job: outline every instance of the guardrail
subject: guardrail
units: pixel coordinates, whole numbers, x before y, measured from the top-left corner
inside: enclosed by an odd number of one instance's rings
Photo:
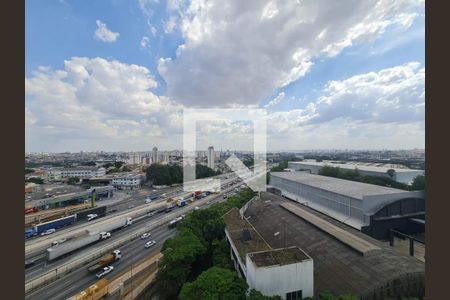
[[[148,231],[167,223],[177,215],[184,214],[194,209],[195,205],[187,205],[189,206],[182,207],[158,220],[156,220],[150,224],[140,229],[105,246],[92,249],[82,257],[70,261],[64,265],[54,269],[36,278],[31,280],[25,284],[25,293],[28,293],[43,285],[47,284],[56,279],[57,279],[79,267],[85,265],[109,252],[118,248],[124,244],[138,237]],[[220,197],[220,195],[213,194],[195,202],[203,204],[215,197]],[[234,187],[233,186],[224,190],[227,191]],[[133,213],[137,214],[137,210]]]
[[[165,216],[158,220],[156,220],[150,224],[128,235],[117,240],[112,243],[102,247],[92,249],[82,257],[75,259],[60,267],[52,270],[30,281],[25,284],[25,293],[29,293],[39,287],[59,278],[75,269],[88,263],[100,257],[106,253],[116,249],[126,243],[138,237],[144,233],[171,221],[176,215],[184,214],[194,209],[194,205],[190,205],[177,209],[176,211]],[[198,202],[206,202],[209,196]]]

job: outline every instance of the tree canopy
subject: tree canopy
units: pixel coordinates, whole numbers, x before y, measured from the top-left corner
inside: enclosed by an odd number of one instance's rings
[[[179,296],[180,300],[203,299],[225,299],[229,300],[236,299],[246,299],[245,292],[247,288],[247,284],[243,279],[239,278],[235,271],[218,267],[212,267],[207,270],[198,276],[196,280],[190,283],[184,284]]]
[[[410,187],[411,190],[425,190],[425,176],[423,175],[419,175],[415,177]]]
[[[146,170],[146,174],[147,180],[151,181],[155,185],[169,185],[183,182],[183,169],[181,166],[168,164],[169,165],[155,164],[151,164]],[[204,165],[196,164],[196,177],[197,179],[209,177],[221,174],[220,170],[216,172],[216,171]]]
[[[77,184],[80,180],[80,178],[76,177],[71,177],[69,178],[68,179],[67,184],[72,185],[73,185]]]
[[[43,184],[44,182],[45,181],[41,178],[37,177],[32,177],[30,178],[29,178],[25,181],[28,182],[29,182],[37,184]]]
[[[410,189],[408,185],[398,182],[388,177],[378,176],[367,176],[361,175],[358,169],[356,168],[353,170],[348,170],[342,169],[338,167],[328,166],[323,166],[319,171],[319,175],[339,178],[349,180],[372,184],[377,185],[391,187],[406,190]]]

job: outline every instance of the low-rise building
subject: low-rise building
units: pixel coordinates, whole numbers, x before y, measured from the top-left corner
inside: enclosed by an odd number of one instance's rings
[[[136,189],[140,187],[141,185],[141,179],[142,175],[138,174],[134,174],[126,173],[125,174],[121,174],[114,176],[111,182],[113,186],[117,188],[118,189]]]
[[[226,225],[225,231],[227,240],[230,245],[231,253],[231,258],[238,273],[247,283],[250,289],[255,289],[268,297],[277,295],[284,299],[294,300],[301,299],[305,297],[313,296],[313,259],[298,247],[276,248],[272,248],[261,236],[246,219],[241,217],[240,211],[236,208],[232,208],[224,217]]]
[[[84,167],[64,168],[56,168],[52,169],[47,172],[47,179],[51,181],[55,181],[68,178],[75,177],[82,179],[105,176],[106,172],[106,169],[102,167],[98,168],[96,167],[92,167],[82,166]]]
[[[291,291],[302,291],[301,296],[304,298],[311,295],[308,288],[313,288],[313,294],[330,293],[336,295],[351,295],[362,300],[416,298],[423,299],[425,289],[425,263],[413,256],[402,254],[390,246],[319,212],[296,202],[267,192],[261,192],[261,198],[251,201],[240,215],[238,210],[224,216],[228,239],[232,245],[233,259],[238,260],[240,268],[244,271],[250,286],[254,264],[264,267],[266,259],[274,270],[261,270],[259,278],[263,278],[264,285],[255,285],[264,295],[269,289],[276,290],[279,286]],[[275,249],[296,249],[300,249],[305,254],[291,260],[288,252],[277,254]],[[267,252],[267,255],[259,257],[250,253]],[[249,229],[251,238],[242,233],[243,229]],[[286,295],[278,294],[285,299],[300,299]],[[258,263],[259,259],[263,260],[263,265]],[[253,264],[248,264],[249,260],[253,260]],[[313,281],[309,281],[312,272]],[[284,282],[290,285],[285,287]],[[295,265],[290,266],[294,261]]]

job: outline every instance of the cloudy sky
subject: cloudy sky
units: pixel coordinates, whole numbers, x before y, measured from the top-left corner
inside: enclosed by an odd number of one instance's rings
[[[418,0],[340,0],[284,0],[276,1],[246,0],[209,1],[197,0],[130,0],[90,1],[55,0],[51,1],[26,1],[26,65],[25,92],[26,151],[135,151],[149,150],[154,146],[163,149],[182,149],[183,108],[258,108],[267,110],[267,146],[269,150],[333,149],[397,149],[424,148],[425,71],[424,56],[424,1]],[[253,128],[247,123],[221,123],[216,120],[199,125],[197,147],[214,145],[216,149],[251,149]]]

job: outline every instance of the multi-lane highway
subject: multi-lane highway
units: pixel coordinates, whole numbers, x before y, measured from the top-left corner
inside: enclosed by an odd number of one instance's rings
[[[96,243],[53,262],[46,262],[43,258],[38,264],[26,270],[26,283],[52,270],[57,269],[68,262],[84,255],[94,249],[101,249],[101,246],[110,244],[133,233],[146,227],[152,228],[152,236],[149,240],[157,240],[157,245],[150,249],[144,249],[145,241],[139,238],[134,238],[119,247],[123,254],[123,258],[114,264],[115,270],[105,278],[113,276],[133,263],[156,251],[174,231],[169,229],[166,222],[160,226],[153,226],[159,219],[176,217],[182,211],[188,211],[193,210],[195,206],[202,206],[207,207],[218,201],[223,200],[223,195],[232,193],[235,187],[241,185],[241,182],[231,183],[237,178],[230,176],[231,178],[222,181],[222,191],[197,201],[182,210],[177,208],[169,214],[161,213],[148,218],[144,217],[130,226],[113,233],[112,238]],[[48,284],[40,287],[27,294],[27,299],[64,299],[85,288],[97,280],[95,275],[88,273],[85,264],[68,273]],[[68,235],[89,225],[99,223],[112,217],[141,209],[152,210],[165,206],[165,200],[161,199],[145,205],[144,198],[150,193],[141,191],[130,195],[131,200],[126,199],[115,207],[120,207],[115,213],[88,224],[74,225],[70,228],[64,229],[50,237],[42,237],[28,242],[28,251],[34,247],[34,253],[29,251],[28,255],[42,255],[47,245],[54,240]],[[149,192],[152,194],[156,193],[160,195],[164,193],[168,197],[175,197],[186,194],[181,187],[178,187]],[[134,208],[128,207],[135,204]]]
[[[112,264],[115,269],[104,277],[110,279],[128,268],[133,264],[147,256],[153,255],[160,250],[165,240],[173,235],[176,229],[170,229],[166,226],[163,226],[152,231],[151,232],[152,235],[147,239],[143,240],[138,238],[127,244],[119,248],[121,251],[123,256],[120,260]],[[40,289],[26,295],[26,299],[66,299],[75,294],[81,291],[85,288],[98,281],[94,273],[89,273],[87,270],[88,264],[76,270]],[[145,248],[144,246],[146,242],[152,240],[156,240],[156,245],[150,248]]]

